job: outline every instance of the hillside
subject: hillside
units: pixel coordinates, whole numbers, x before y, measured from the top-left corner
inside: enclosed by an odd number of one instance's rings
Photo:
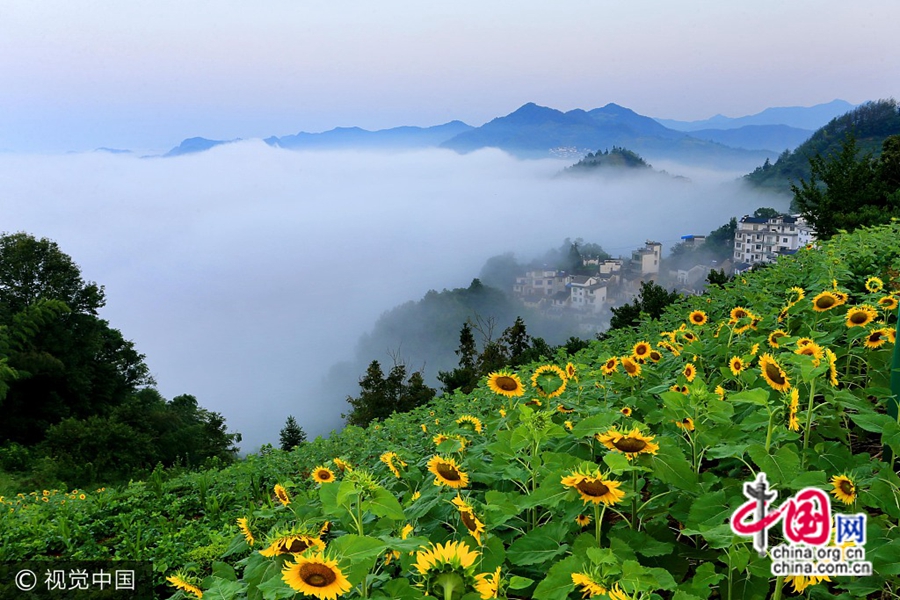
[[[895,563],[900,546],[900,482],[888,452],[900,453],[900,435],[889,375],[891,362],[900,367],[895,345],[900,265],[900,223],[840,236],[670,308],[659,321],[644,321],[637,330],[619,330],[574,356],[495,374],[469,394],[456,394],[361,429],[353,427],[285,453],[269,449],[227,469],[184,475],[162,473],[119,490],[51,490],[2,499],[9,510],[0,511],[0,561],[57,557],[139,559],[152,561],[156,593],[165,597],[175,586],[216,598],[288,598],[298,589],[319,598],[524,598],[564,600],[613,591],[612,597],[744,598],[754,600],[808,591],[811,597],[872,597],[900,585]],[[871,561],[872,575],[825,579],[771,576],[771,558],[759,558],[750,537],[733,534],[728,520],[747,503],[743,486],[764,471],[781,504],[805,487],[827,494],[834,515],[866,515],[865,561]],[[782,541],[780,525],[769,530],[769,549]]]
[[[808,107],[770,107],[756,114],[733,118],[724,116],[720,114],[708,119],[693,121],[682,121],[667,119],[655,119],[670,129],[686,132],[693,132],[707,129],[728,130],[751,126],[785,125],[794,128],[804,129],[812,131],[818,129],[832,120],[852,110],[854,105],[843,100],[836,99],[830,102]]]
[[[900,109],[896,100],[890,99],[865,103],[845,114],[831,120],[828,124],[814,132],[810,138],[794,150],[782,153],[774,164],[767,161],[743,178],[755,186],[789,193],[791,183],[798,183],[801,178],[808,179],[810,174],[809,159],[817,155],[827,156],[839,154],[842,144],[851,132],[856,138],[861,153],[880,154],[883,140],[892,135],[900,134]]]

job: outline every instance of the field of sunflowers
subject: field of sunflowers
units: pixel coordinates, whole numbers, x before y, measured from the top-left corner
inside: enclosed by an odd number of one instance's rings
[[[545,600],[584,598],[761,599],[804,595],[811,598],[895,598],[900,596],[900,479],[895,458],[900,451],[900,429],[891,390],[900,291],[900,223],[843,235],[671,307],[660,321],[644,322],[638,330],[618,331],[574,355],[491,374],[476,391],[437,398],[428,405],[361,429],[354,426],[286,453],[270,450],[223,469],[173,476],[160,471],[123,489],[31,492],[0,500],[0,560],[47,559],[152,560],[158,597],[271,600],[287,598],[459,599],[515,598]],[[735,535],[729,519],[747,500],[743,487],[763,471],[781,501],[807,487],[827,492],[835,515],[865,513],[865,555],[874,573],[858,577],[772,576],[770,556],[760,556],[749,537]],[[781,526],[769,529],[769,545],[781,542]]]

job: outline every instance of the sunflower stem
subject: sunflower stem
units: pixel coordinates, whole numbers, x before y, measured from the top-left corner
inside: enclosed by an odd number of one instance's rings
[[[637,524],[637,500],[638,496],[637,479],[637,470],[633,471],[632,472],[633,487],[632,510],[631,529],[635,529]]]
[[[783,576],[776,577],[775,589],[771,600],[781,600],[782,594],[782,590],[784,578]]]
[[[767,408],[769,412],[769,417],[765,447],[766,453],[768,453],[771,445],[772,436],[774,425],[774,412],[769,407],[767,402]]]
[[[803,452],[801,456],[801,470],[805,467],[806,451],[808,447],[809,435],[812,420],[813,408],[813,403],[815,392],[816,379],[814,378],[810,384],[810,390],[807,413],[807,420],[804,432]]]
[[[597,539],[598,547],[602,548],[601,537],[601,529],[602,519],[606,509],[606,505],[604,504],[602,511],[599,504],[594,504],[595,530],[595,535]]]

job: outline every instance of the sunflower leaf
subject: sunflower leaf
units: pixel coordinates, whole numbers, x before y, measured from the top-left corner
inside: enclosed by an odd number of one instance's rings
[[[850,419],[859,427],[867,431],[876,433],[880,433],[891,424],[897,425],[895,421],[887,415],[871,412],[863,413],[849,414]]]
[[[728,396],[728,399],[733,402],[744,402],[762,406],[766,406],[769,395],[769,391],[767,389],[759,388],[745,390]]]
[[[565,600],[573,589],[572,574],[581,568],[582,564],[582,558],[574,556],[570,556],[565,559],[554,564],[549,570],[546,578],[541,581],[536,588],[533,594],[534,600]]]
[[[375,488],[375,490],[372,498],[363,502],[362,509],[368,511],[377,516],[388,518],[394,520],[405,520],[406,517],[402,508],[395,496],[382,487]]]
[[[663,482],[689,492],[696,493],[698,489],[698,476],[679,448],[672,446],[666,448],[653,457],[651,464],[655,475]]]
[[[792,445],[781,446],[773,455],[768,454],[762,444],[753,444],[747,448],[748,454],[753,461],[770,479],[772,483],[784,486],[790,483],[799,471],[800,459]]]
[[[548,562],[568,549],[568,544],[561,543],[558,538],[542,528],[538,528],[515,540],[507,550],[507,558],[514,565],[523,566]]]

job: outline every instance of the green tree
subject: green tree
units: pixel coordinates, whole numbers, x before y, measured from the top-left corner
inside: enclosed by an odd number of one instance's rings
[[[425,385],[421,372],[415,372],[407,378],[405,365],[401,362],[395,363],[386,378],[378,361],[373,359],[368,368],[365,375],[359,382],[361,390],[360,395],[356,398],[348,396],[347,401],[352,407],[350,413],[341,415],[348,424],[363,427],[375,420],[386,418],[395,412],[406,412],[431,400],[435,395],[435,390]]]
[[[280,440],[280,448],[285,451],[289,451],[300,445],[306,441],[306,435],[302,428],[297,423],[293,415],[288,415],[285,425],[281,430],[279,438]]]
[[[713,269],[707,275],[706,281],[710,285],[720,286],[720,287],[729,282],[732,278],[724,273],[724,269],[717,270]]]
[[[610,321],[610,330],[632,327],[637,327],[641,320],[647,318],[658,319],[666,307],[678,300],[681,296],[675,291],[670,292],[654,282],[643,281],[639,293],[633,302],[619,307],[612,308],[613,315]]]
[[[888,151],[888,158],[877,160],[869,153],[860,155],[855,137],[849,134],[840,151],[825,158],[818,154],[810,159],[810,178],[800,180],[800,185],[792,184],[791,188],[794,195],[794,203],[807,221],[815,229],[818,239],[828,239],[841,230],[852,231],[857,228],[887,222],[893,217],[900,217],[900,187],[895,176],[898,162],[897,136],[892,136],[884,140],[883,149]]]
[[[778,217],[781,213],[774,208],[766,207],[760,207],[755,210],[752,217],[761,218],[773,218]]]
[[[478,385],[479,375],[476,366],[478,355],[477,344],[470,323],[466,321],[460,331],[459,340],[459,347],[454,352],[459,358],[459,366],[451,371],[440,371],[436,378],[441,382],[444,393],[451,393],[458,388],[464,393],[469,393]]]
[[[500,341],[506,350],[507,360],[507,365],[516,366],[522,364],[522,357],[530,347],[531,339],[527,332],[526,326],[521,316],[518,315],[513,325],[508,328],[502,333]]]

